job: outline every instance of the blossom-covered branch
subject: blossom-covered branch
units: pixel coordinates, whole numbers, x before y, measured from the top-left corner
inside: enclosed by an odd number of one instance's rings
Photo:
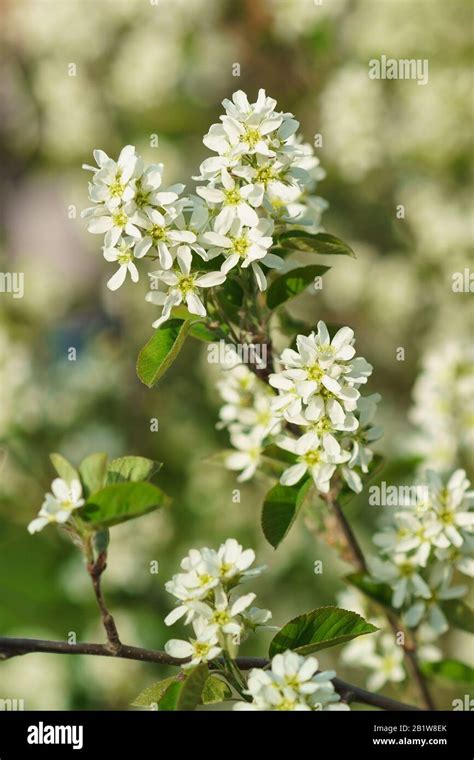
[[[117,652],[111,652],[106,645],[86,642],[73,644],[61,641],[53,641],[36,639],[0,637],[0,660],[5,660],[30,653],[100,656],[134,660],[172,666],[181,665],[182,661],[174,658],[163,651],[151,650],[122,644]],[[340,694],[342,699],[346,699],[350,702],[364,704],[388,711],[416,711],[420,708],[378,694],[372,693],[355,685],[334,677],[332,681],[336,691]],[[263,658],[239,657],[236,661],[239,668],[244,671],[254,668],[266,668],[269,661]],[[215,668],[219,667],[216,661]]]

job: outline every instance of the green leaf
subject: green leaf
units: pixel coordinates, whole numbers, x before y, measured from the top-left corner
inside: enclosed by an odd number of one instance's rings
[[[158,704],[158,709],[161,711],[174,711],[178,709],[177,706],[182,686],[181,682],[175,681],[177,682],[173,683],[166,689],[164,694]]]
[[[363,593],[363,594],[379,604],[387,608],[392,608],[392,603],[391,602],[393,593],[391,588],[388,584],[379,582],[373,579],[368,575],[364,573],[353,573],[345,576],[345,580]]]
[[[216,342],[219,336],[216,336],[216,332],[212,330],[203,322],[196,321],[191,327],[189,331],[189,335],[193,338],[203,342],[209,343]],[[221,325],[220,330],[224,329]]]
[[[80,480],[79,474],[70,462],[60,454],[56,453],[50,454],[50,459],[60,478],[61,478],[69,484],[74,480]]]
[[[179,711],[193,711],[198,705],[202,703],[202,694],[208,675],[208,665],[204,663],[192,669],[186,679],[182,684],[175,709]]]
[[[192,322],[191,320],[171,319],[156,329],[153,335],[139,353],[137,364],[137,373],[140,380],[151,389],[169,368],[176,358],[183,345]]]
[[[162,463],[140,456],[127,456],[113,459],[108,468],[107,479],[107,484],[111,484],[119,482],[140,482],[150,480],[153,476],[161,468]]]
[[[449,600],[443,604],[442,608],[449,622],[455,627],[470,633],[474,633],[474,610],[473,610],[461,600]]]
[[[203,663],[197,666],[187,673],[185,680],[181,679],[168,687],[158,705],[160,711],[194,711],[198,705],[202,703],[202,694],[208,675],[208,665]]]
[[[424,662],[419,665],[423,674],[428,677],[439,677],[455,683],[462,683],[474,685],[474,668],[460,661],[453,659],[446,659],[436,662]]]
[[[310,233],[303,230],[289,230],[284,232],[279,236],[279,240],[284,247],[289,246],[302,251],[308,251],[325,255],[347,255],[354,258],[356,257],[354,252],[349,245],[331,234],[325,233]]]
[[[212,675],[207,678],[201,695],[203,704],[213,704],[221,702],[232,697],[232,692],[227,683],[220,678]]]
[[[312,483],[312,479],[310,477],[302,483],[291,486],[283,486],[279,483],[274,486],[267,494],[264,501],[261,521],[263,532],[268,542],[276,549],[288,533],[303,503],[305,497]]]
[[[84,496],[87,498],[92,494],[101,489],[105,484],[106,480],[108,457],[106,453],[96,453],[90,455],[83,460],[79,467],[79,472],[83,487]]]
[[[289,649],[294,650],[303,655],[307,655],[320,650],[347,642],[359,636],[377,631],[376,627],[366,621],[356,613],[335,607],[322,607],[299,616],[288,622],[275,636],[271,641],[269,653],[270,657]]]
[[[142,691],[132,702],[132,706],[143,707],[149,707],[155,705],[157,705],[164,696],[169,687],[180,680],[180,675],[176,675],[157,682],[156,682]]]
[[[169,503],[169,498],[157,487],[149,483],[144,482],[137,483],[131,482],[129,483],[118,483],[107,486],[90,497],[79,513],[82,519],[95,527],[109,527],[146,514]]]
[[[290,270],[279,277],[269,286],[267,293],[267,304],[270,309],[274,309],[303,291],[312,283],[317,276],[322,276],[330,267],[317,265],[310,265]]]

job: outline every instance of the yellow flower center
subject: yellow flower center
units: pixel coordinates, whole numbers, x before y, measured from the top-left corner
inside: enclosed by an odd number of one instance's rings
[[[121,227],[125,227],[128,221],[127,215],[122,211],[118,211],[117,213],[112,216],[115,226]]]
[[[233,251],[243,258],[246,256],[250,243],[244,236],[239,238],[232,238],[233,246]]]
[[[115,179],[110,185],[109,188],[109,192],[112,197],[121,197],[123,193],[125,188],[124,184],[121,183],[119,174],[118,173]]]
[[[148,232],[154,243],[166,240],[167,232],[166,228],[159,225],[154,224]]]
[[[247,143],[251,149],[261,140],[261,136],[259,132],[256,128],[250,127],[246,127],[245,134],[242,140]]]
[[[232,189],[224,191],[226,205],[235,205],[241,202],[241,198],[240,193],[238,189],[232,187]]]
[[[311,467],[319,463],[321,454],[318,450],[313,450],[308,452],[301,457],[301,460],[305,462],[309,466]]]

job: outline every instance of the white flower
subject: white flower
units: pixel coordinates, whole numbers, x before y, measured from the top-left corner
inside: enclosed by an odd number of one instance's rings
[[[283,437],[276,442],[278,446],[297,455],[297,463],[285,470],[280,478],[280,484],[287,486],[294,485],[309,472],[318,490],[323,493],[328,493],[330,486],[330,480],[336,469],[337,464],[347,461],[349,454],[341,451],[330,456],[321,445],[320,438],[313,432],[305,434],[297,440],[287,437]]]
[[[407,509],[394,515],[395,528],[390,528],[383,532],[374,535],[374,543],[379,546],[384,553],[392,553],[403,554],[413,552],[414,560],[424,568],[435,545],[436,536],[441,529],[426,516],[418,517]]]
[[[239,264],[244,268],[251,266],[256,277],[260,290],[264,290],[266,286],[266,279],[257,261],[270,268],[280,268],[283,264],[283,259],[268,252],[273,242],[270,233],[273,224],[268,220],[262,218],[255,227],[247,227],[238,219],[233,221],[227,235],[220,234],[214,231],[210,231],[203,234],[202,239],[204,243],[212,246],[208,253],[210,259],[223,253],[226,258],[220,269],[226,274]]]
[[[313,332],[309,336],[297,335],[297,350],[285,349],[282,353],[280,360],[284,367],[284,372],[271,376],[270,381],[273,386],[281,390],[287,401],[286,418],[300,425],[298,407],[288,395],[298,395],[306,407],[304,417],[310,421],[317,421],[323,416],[329,417],[333,423],[340,424],[345,422],[346,413],[355,411],[360,394],[356,386],[366,382],[372,368],[363,358],[353,359],[355,353],[353,331],[347,327],[341,328],[331,341],[325,322],[319,321],[317,334]],[[289,418],[289,409],[295,412],[296,420]]]
[[[106,205],[101,205],[94,207],[88,208],[81,212],[82,217],[88,219],[87,227],[88,231],[94,234],[105,234],[104,242],[106,248],[111,248],[117,245],[121,237],[125,234],[137,240],[141,239],[141,233],[137,225],[137,217],[135,206],[131,202],[121,206],[110,208]]]
[[[473,493],[467,491],[470,485],[464,470],[459,469],[452,474],[446,486],[434,471],[428,471],[427,475],[430,493],[433,521],[439,529],[435,542],[439,548],[447,548],[452,545],[458,548],[462,546],[464,539],[465,531],[472,531],[474,527],[474,511],[468,511],[469,506],[468,502],[472,497]]]
[[[137,217],[137,224],[144,229],[144,236],[136,245],[136,255],[141,256],[150,251],[156,252],[162,269],[170,269],[176,256],[176,252],[182,244],[188,244],[196,242],[196,235],[189,230],[176,229],[175,221],[178,216],[178,209],[174,206],[160,211],[155,208],[146,209],[146,213]],[[190,251],[187,259],[192,260]],[[185,199],[181,199],[181,203],[185,203]]]
[[[178,306],[184,301],[190,313],[205,317],[207,312],[199,296],[199,289],[204,288],[210,288],[223,283],[227,277],[221,272],[210,272],[200,275],[191,273],[191,259],[185,254],[189,251],[178,250],[178,262],[179,268],[175,270],[159,270],[150,274],[152,283],[165,286],[165,290],[152,290],[146,295],[146,300],[152,303],[163,307],[160,318],[153,323],[153,327],[157,328],[170,318],[172,308]]]
[[[183,664],[183,669],[188,669],[215,659],[222,652],[222,648],[218,644],[218,640],[214,627],[209,627],[199,619],[192,623],[197,637],[187,641],[172,639],[165,644],[165,651],[172,657],[179,659],[191,658],[188,663]]]
[[[162,180],[163,164],[153,164],[146,167],[142,158],[138,157],[134,175],[134,192],[133,201],[138,210],[144,212],[149,212],[157,207],[161,208],[175,204],[184,189],[184,185],[180,184],[173,185],[165,190],[160,190]]]
[[[228,469],[233,470],[242,471],[237,479],[240,483],[252,478],[256,471],[260,463],[263,450],[262,437],[261,431],[257,429],[248,434],[242,433],[233,433],[231,436],[231,444],[237,451],[228,454],[225,460],[225,465]]]
[[[413,596],[421,597],[429,600],[431,596],[430,588],[419,572],[419,566],[415,558],[407,557],[403,555],[395,555],[392,561],[383,562],[375,558],[370,561],[370,567],[372,576],[390,585],[393,591],[392,602],[393,606],[398,609],[408,603]]]
[[[266,96],[265,91],[260,89],[256,103],[250,104],[246,94],[242,91],[235,92],[232,97],[232,101],[225,99],[223,105],[226,111],[226,115],[221,117],[221,124],[213,124],[203,139],[204,145],[226,159],[219,162],[209,160],[202,165],[201,170],[204,174],[220,166],[235,165],[239,157],[245,154],[252,155],[275,156],[275,151],[270,147],[275,139],[277,147],[297,129],[298,123],[289,115],[275,113],[276,100]]]
[[[28,524],[28,531],[32,534],[41,530],[50,523],[54,523],[63,524],[68,520],[74,510],[83,506],[85,502],[82,496],[82,487],[79,480],[72,480],[70,484],[60,478],[56,478],[52,483],[52,493],[46,494],[45,499],[39,513],[38,517]]]
[[[340,709],[349,709],[348,705],[343,705],[339,702],[340,698],[335,691],[332,680],[336,675],[334,671],[328,671],[317,673],[318,667],[318,660],[313,657],[303,657],[295,652],[287,651],[272,658],[270,669],[254,669],[249,673],[247,693],[252,697],[252,703],[239,702],[234,706],[234,710],[253,710],[310,711]]]
[[[244,625],[243,620],[240,616],[252,603],[257,596],[253,593],[246,594],[230,601],[227,595],[222,588],[218,586],[214,591],[214,599],[212,608],[209,604],[204,605],[206,609],[200,612],[201,617],[207,622],[208,626],[215,628],[216,633],[220,632],[236,637],[239,641]]]
[[[117,161],[112,160],[103,150],[94,150],[93,154],[97,164],[98,168],[84,164],[82,168],[94,172],[93,180],[89,185],[89,198],[96,203],[106,203],[109,209],[113,209],[131,200],[135,193],[134,185],[131,181],[136,167],[137,157],[134,146],[128,144],[122,150]]]
[[[222,169],[221,174],[222,189],[216,186],[202,186],[196,188],[196,192],[211,205],[223,205],[214,222],[214,232],[223,235],[228,234],[234,220],[239,220],[243,224],[250,227],[257,226],[259,219],[254,207],[260,206],[262,202],[262,192],[251,184],[239,185],[226,169]]]
[[[241,579],[248,577],[254,577],[258,575],[263,571],[264,567],[258,567],[253,569],[249,569],[255,560],[255,552],[251,549],[244,550],[242,546],[234,539],[229,538],[219,548],[217,552],[217,556],[219,576],[222,581]]]
[[[378,691],[388,682],[399,683],[405,679],[405,673],[403,665],[404,651],[400,645],[397,645],[392,634],[388,633],[379,637],[380,653],[374,653],[366,655],[363,662],[364,666],[372,668],[374,672],[369,677],[367,681],[367,688],[373,691]]]
[[[128,271],[133,282],[138,282],[139,278],[138,270],[134,262],[134,258],[140,258],[144,256],[146,252],[144,251],[138,253],[133,247],[135,241],[129,237],[125,237],[114,247],[108,248],[104,248],[104,257],[107,261],[119,263],[119,268],[107,283],[107,287],[113,291],[118,289],[124,283]]]
[[[426,595],[420,594],[421,598],[414,602],[404,615],[404,620],[409,627],[417,627],[424,619],[432,629],[439,635],[447,631],[449,626],[444,613],[439,602],[460,598],[467,593],[467,586],[450,586],[452,575],[452,568],[443,565],[433,566],[429,580],[430,595],[427,599]],[[418,593],[413,595],[417,597]]]

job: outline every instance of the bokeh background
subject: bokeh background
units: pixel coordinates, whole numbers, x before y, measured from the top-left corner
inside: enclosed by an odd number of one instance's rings
[[[164,461],[159,483],[174,497],[172,508],[114,529],[104,587],[125,642],[161,649],[169,634],[162,622],[173,603],[162,587],[190,546],[217,545],[229,535],[254,548],[269,570],[255,585],[260,606],[272,609],[276,624],[319,604],[332,604],[343,585],[337,578],[348,569],[317,538],[317,514],[299,521],[277,555],[265,543],[259,525],[260,502],[268,482],[242,485],[240,504],[232,502],[233,475],[203,460],[227,444],[225,432],[214,429],[218,413],[215,367],[207,363],[204,347],[191,341],[156,390],[147,390],[135,376],[137,351],[150,335],[154,315],[143,299],[145,281],[112,294],[104,286],[111,272],[101,255],[99,237],[88,235],[79,214],[87,204],[87,176],[80,168],[97,146],[114,156],[125,143],[133,143],[149,162],[164,161],[166,183],[189,180],[208,153],[201,138],[220,113],[220,101],[241,87],[254,97],[260,86],[299,118],[307,141],[321,133],[324,144],[316,150],[328,175],[317,189],[331,204],[323,219],[327,230],[351,242],[359,258],[338,263],[326,277],[322,294],[301,297],[292,311],[313,325],[319,318],[355,328],[360,352],[376,367],[369,389],[383,393],[380,417],[386,432],[378,448],[390,461],[382,477],[389,482],[409,482],[424,464],[446,471],[471,464],[473,415],[472,313],[468,293],[453,293],[452,276],[470,266],[469,247],[472,243],[472,72],[473,8],[469,0],[306,0],[19,0],[3,0],[1,7],[2,74],[0,92],[2,154],[0,271],[25,272],[25,298],[0,293],[0,439],[7,456],[0,473],[0,634],[64,639],[73,631],[79,640],[103,640],[89,582],[75,550],[52,529],[31,538],[26,530],[53,476],[47,454],[57,450],[77,463],[86,453],[139,454]],[[93,658],[29,655],[0,665],[0,697],[23,698],[27,708],[125,709],[140,690],[165,674],[161,667]],[[369,80],[368,61],[379,56],[429,59],[429,82]],[[381,514],[362,494],[347,508],[366,549]],[[443,650],[469,662],[473,651],[464,635],[452,632],[443,638]],[[336,666],[340,675],[363,683],[363,674],[342,667],[336,650],[320,657],[324,666]],[[437,701],[448,707],[456,693],[440,683]],[[264,654],[264,636],[247,644],[247,653]],[[324,575],[312,573],[315,559],[324,561]],[[77,348],[77,361],[67,361],[69,347]],[[159,575],[149,574],[152,560],[159,561]],[[159,419],[159,432],[149,431],[152,418]],[[397,360],[397,348],[405,349],[404,361]]]

